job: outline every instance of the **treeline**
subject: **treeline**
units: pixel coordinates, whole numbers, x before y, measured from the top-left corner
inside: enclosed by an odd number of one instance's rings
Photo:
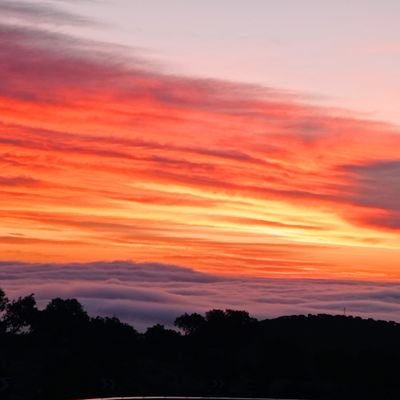
[[[38,309],[33,295],[10,301],[0,289],[0,400],[56,400],[95,397],[138,395],[272,397],[315,399],[400,399],[400,325],[393,322],[367,320],[356,317],[322,315],[290,316],[260,321],[250,317],[247,312],[230,310],[211,310],[204,315],[184,314],[175,320],[176,330],[167,329],[161,325],[156,325],[141,333],[114,317],[90,317],[76,299],[52,299],[42,311]]]

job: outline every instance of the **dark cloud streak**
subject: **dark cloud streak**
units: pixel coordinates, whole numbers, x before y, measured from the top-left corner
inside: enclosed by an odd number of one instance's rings
[[[20,20],[24,22],[33,24],[42,23],[53,25],[81,25],[94,24],[92,21],[72,13],[62,10],[59,6],[55,6],[48,3],[41,3],[29,1],[7,0],[2,0],[0,3],[0,11],[1,19],[6,20],[10,18]]]
[[[386,160],[373,162],[361,165],[349,165],[343,166],[343,169],[351,173],[354,181],[354,187],[353,192],[349,197],[350,201],[360,205],[378,210],[379,212],[371,216],[364,217],[364,223],[388,228],[389,229],[400,229],[400,203],[398,199],[400,198],[400,160]]]

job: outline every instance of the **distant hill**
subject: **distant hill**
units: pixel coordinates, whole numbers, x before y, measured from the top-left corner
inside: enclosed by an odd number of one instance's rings
[[[288,316],[258,321],[244,311],[226,310],[212,310],[204,314],[183,314],[175,320],[176,330],[167,329],[161,325],[156,325],[141,333],[114,317],[90,317],[76,299],[52,299],[43,311],[38,309],[33,295],[10,301],[0,289],[0,400],[58,400],[91,397],[147,395],[260,397],[322,399],[371,399],[388,400],[400,398],[400,382],[398,375],[400,360],[400,324],[393,322],[369,320],[349,316],[307,315]]]

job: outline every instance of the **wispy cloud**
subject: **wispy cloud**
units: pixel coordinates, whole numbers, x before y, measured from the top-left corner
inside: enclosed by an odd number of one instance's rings
[[[2,0],[0,4],[0,12],[2,19],[10,23],[20,22],[33,24],[42,23],[52,25],[79,25],[93,23],[87,19],[72,13],[67,12],[56,5],[49,3],[28,1],[28,0],[23,1],[17,0]]]

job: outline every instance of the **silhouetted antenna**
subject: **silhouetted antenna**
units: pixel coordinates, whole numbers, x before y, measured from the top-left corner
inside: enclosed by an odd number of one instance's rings
[[[343,315],[346,316],[346,307],[344,307],[343,310]]]

